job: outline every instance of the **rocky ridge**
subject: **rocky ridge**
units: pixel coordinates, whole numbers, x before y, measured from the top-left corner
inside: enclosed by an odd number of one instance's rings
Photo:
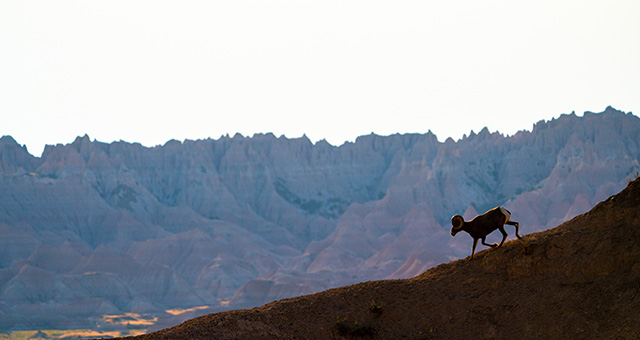
[[[572,114],[536,123],[531,131],[523,131],[509,137],[483,129],[460,140],[439,142],[433,133],[384,136],[368,135],[336,148],[325,142],[311,143],[307,138],[291,139],[266,135],[223,137],[217,140],[174,141],[152,148],[124,142],[101,143],[84,136],[67,145],[47,146],[41,157],[33,157],[10,136],[0,138],[0,329],[77,328],[95,327],[105,315],[132,312],[159,318],[156,327],[167,327],[190,315],[175,317],[166,310],[207,305],[197,313],[258,306],[274,300],[374,279],[412,277],[435,265],[469,255],[470,241],[462,235],[452,239],[448,233],[450,215],[463,212],[467,218],[496,205],[505,205],[521,223],[523,234],[547,229],[580,214],[625,186],[627,179],[640,170],[640,118],[608,107],[603,113]]]

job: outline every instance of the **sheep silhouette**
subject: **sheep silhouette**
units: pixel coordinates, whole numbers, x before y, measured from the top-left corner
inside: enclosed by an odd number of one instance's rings
[[[504,228],[504,225],[511,225],[515,226],[517,239],[521,239],[519,232],[519,223],[511,220],[511,213],[503,207],[496,207],[483,214],[477,216],[471,220],[465,222],[463,217],[460,215],[453,216],[451,221],[452,225],[451,235],[454,237],[459,231],[465,231],[474,239],[473,244],[471,258],[468,260],[472,260],[474,255],[478,240],[481,239],[483,245],[488,246],[493,248],[502,246],[508,235]],[[489,245],[485,241],[486,236],[497,229],[503,234],[502,242],[498,245],[494,243]]]

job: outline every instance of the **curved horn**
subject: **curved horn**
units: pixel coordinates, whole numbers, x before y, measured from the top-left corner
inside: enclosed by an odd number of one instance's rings
[[[454,230],[459,231],[462,227],[464,223],[464,220],[462,216],[460,215],[456,215],[452,217],[451,221],[453,229]]]

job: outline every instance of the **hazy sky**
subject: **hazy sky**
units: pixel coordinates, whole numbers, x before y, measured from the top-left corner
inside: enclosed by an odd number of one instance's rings
[[[25,1],[1,0],[0,11],[0,135],[10,135],[39,157],[45,144],[68,143],[81,134],[105,142],[121,140],[152,146],[174,139],[218,138],[224,134],[267,132],[294,138],[306,134],[313,142],[324,138],[335,146],[372,132],[383,134],[433,131],[441,141],[487,127],[510,135],[543,119],[547,120],[572,111],[603,111],[607,105],[626,111],[640,112],[640,0],[513,1],[473,0],[447,1],[306,0],[158,1]]]

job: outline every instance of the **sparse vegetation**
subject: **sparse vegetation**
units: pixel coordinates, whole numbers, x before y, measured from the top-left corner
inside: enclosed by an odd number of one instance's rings
[[[302,198],[289,189],[285,184],[285,181],[281,178],[277,178],[274,182],[274,188],[279,195],[287,202],[295,206],[309,214],[318,214],[318,215],[330,218],[335,218],[343,213],[346,207],[349,203],[339,198],[331,198],[324,200],[306,199]],[[317,193],[321,196],[321,193]]]
[[[369,309],[370,312],[375,314],[379,316],[381,313],[382,315],[382,303],[378,304],[376,304],[374,299],[372,299],[371,302]]]

